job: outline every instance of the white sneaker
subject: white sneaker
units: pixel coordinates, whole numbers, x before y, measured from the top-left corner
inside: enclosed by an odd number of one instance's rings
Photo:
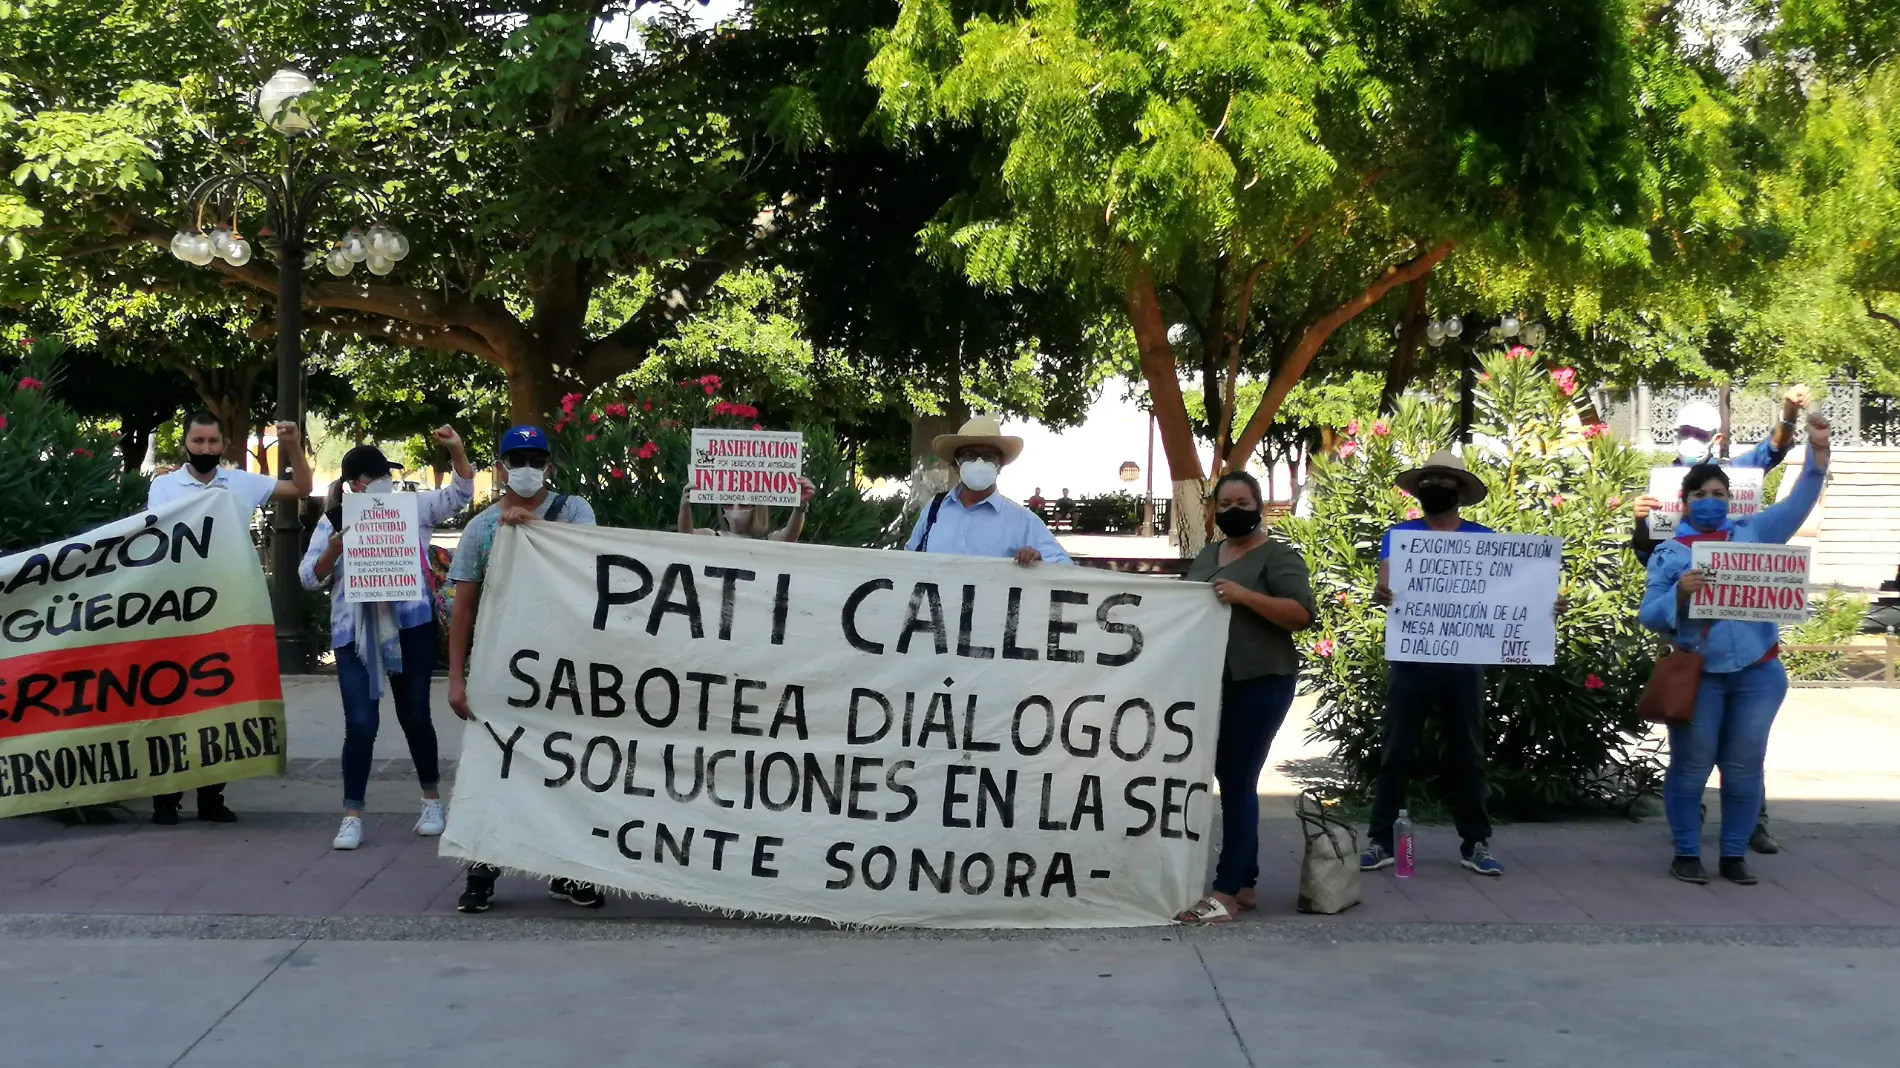
[[[343,818],[338,832],[333,842],[333,848],[339,850],[354,850],[360,846],[362,839],[362,820],[356,816],[347,816]]]
[[[414,829],[416,834],[423,836],[439,836],[444,833],[445,823],[441,800],[424,798],[421,813]]]

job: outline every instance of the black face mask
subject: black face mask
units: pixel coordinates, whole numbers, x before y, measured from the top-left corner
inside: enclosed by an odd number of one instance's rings
[[[1231,538],[1245,537],[1258,529],[1261,523],[1261,512],[1255,509],[1237,507],[1218,511],[1215,518],[1216,524],[1225,535]]]
[[[201,474],[207,474],[217,469],[221,462],[222,454],[204,454],[187,452],[187,461],[192,469]]]
[[[1459,492],[1455,488],[1438,485],[1426,485],[1418,488],[1415,494],[1425,515],[1439,515],[1447,513],[1457,508],[1459,504]]]

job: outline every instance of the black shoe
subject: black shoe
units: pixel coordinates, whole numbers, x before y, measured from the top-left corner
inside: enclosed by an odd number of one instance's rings
[[[457,910],[463,913],[480,913],[488,911],[492,905],[495,889],[495,878],[472,870],[467,879],[465,890],[458,899]]]
[[[220,800],[214,804],[208,805],[201,803],[197,811],[197,820],[204,822],[228,824],[237,822],[238,818],[234,812]]]
[[[1677,856],[1672,861],[1670,868],[1670,875],[1678,880],[1697,885],[1706,885],[1709,880],[1699,856]]]
[[[1759,823],[1751,835],[1747,846],[1753,852],[1766,855],[1771,855],[1779,853],[1780,849],[1778,842],[1770,833],[1765,823]]]
[[[1756,885],[1760,881],[1748,871],[1745,859],[1740,857],[1723,857],[1719,863],[1719,872],[1723,878],[1739,885],[1748,886]]]
[[[567,901],[577,906],[593,909],[601,908],[604,904],[605,898],[593,884],[580,881],[556,878],[549,883],[549,893],[551,898]]]
[[[176,826],[179,822],[179,812],[177,806],[155,806],[153,814],[152,821],[155,825],[166,826]]]

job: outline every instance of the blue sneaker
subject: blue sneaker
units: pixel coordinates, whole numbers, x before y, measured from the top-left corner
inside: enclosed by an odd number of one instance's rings
[[[1377,842],[1370,842],[1361,854],[1360,866],[1362,871],[1370,872],[1380,870],[1392,866],[1395,862],[1395,857],[1386,847]]]
[[[1491,854],[1487,842],[1478,842],[1465,845],[1462,850],[1462,866],[1478,874],[1493,877],[1501,877],[1504,873],[1502,866]]]

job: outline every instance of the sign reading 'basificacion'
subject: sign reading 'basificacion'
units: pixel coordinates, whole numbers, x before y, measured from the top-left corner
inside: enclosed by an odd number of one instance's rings
[[[692,431],[689,498],[693,504],[744,504],[774,506],[795,506],[800,502],[803,438],[799,432],[749,431],[697,428]]]
[[[1386,624],[1386,659],[1395,662],[1549,665],[1555,661],[1555,609],[1561,570],[1562,540],[1558,537],[1407,530],[1392,531],[1387,574],[1393,597]]]

